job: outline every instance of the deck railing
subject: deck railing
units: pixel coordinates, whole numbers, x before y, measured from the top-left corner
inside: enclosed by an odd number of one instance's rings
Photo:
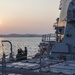
[[[45,34],[47,35],[42,35],[42,42],[46,42],[55,41],[56,39],[55,40],[56,36],[55,34]]]

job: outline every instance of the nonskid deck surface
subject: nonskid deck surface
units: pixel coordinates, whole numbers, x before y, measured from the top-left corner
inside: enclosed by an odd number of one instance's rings
[[[23,74],[30,75],[40,75],[41,72],[42,75],[60,75],[62,72],[64,75],[67,74],[68,75],[75,74],[75,61],[68,61],[64,62],[66,61],[54,60],[50,60],[44,59],[46,60],[45,64],[42,60],[41,71],[40,73],[40,62],[39,60],[41,59],[29,59],[31,60],[26,60],[15,62],[10,63],[6,63],[6,72],[9,73],[13,73],[20,74],[25,75]],[[0,71],[2,71],[2,64],[0,64]]]
[[[48,58],[41,59],[41,72],[40,69],[40,59],[38,58],[36,59],[30,59],[19,61],[10,62],[6,62],[6,71],[8,75],[11,73],[25,75],[25,74],[28,75],[58,75],[62,74],[67,75],[74,75],[75,73],[75,61],[70,61],[56,60],[52,60]],[[0,72],[2,72],[2,62],[0,65]]]
[[[62,63],[56,64],[51,66],[51,71],[57,73],[61,72],[62,73],[70,75],[75,75],[75,61],[67,61]]]
[[[26,75],[40,75],[40,73],[42,73],[42,75],[50,75],[51,74],[51,75],[54,75],[54,73],[52,74],[50,70],[50,67],[49,67],[50,65],[57,64],[58,63],[58,61],[51,61],[46,59],[47,62],[44,64],[44,62],[42,61],[42,68],[41,68],[41,72],[40,72],[40,64],[39,63],[40,63],[39,59],[23,60],[23,61],[19,61],[19,62],[6,63],[6,71],[8,73],[26,74]],[[0,71],[2,71],[2,64],[0,64]],[[60,62],[60,61],[59,62]],[[48,67],[47,67],[48,66]],[[56,74],[55,75],[56,75]]]

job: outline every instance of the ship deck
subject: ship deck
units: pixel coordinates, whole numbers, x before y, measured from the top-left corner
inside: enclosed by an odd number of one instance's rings
[[[11,73],[25,75],[59,75],[59,73],[52,73],[50,69],[50,65],[53,65],[58,63],[58,61],[56,62],[57,61],[52,61],[46,60],[46,63],[42,62],[41,69],[40,71],[40,63],[38,58],[38,60],[34,59],[36,60],[33,59],[29,59],[31,60],[26,60],[15,62],[10,62],[6,63],[6,68],[5,69],[7,74],[11,74]],[[2,64],[0,64],[0,72],[2,72]],[[60,62],[60,61],[59,60],[59,62]]]

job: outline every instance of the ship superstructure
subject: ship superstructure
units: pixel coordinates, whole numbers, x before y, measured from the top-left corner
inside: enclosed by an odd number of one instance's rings
[[[58,37],[60,37],[60,40],[62,41],[60,41],[55,43],[54,48],[55,46],[55,50],[53,47],[52,51],[56,59],[72,60],[75,60],[75,32],[74,34],[75,30],[75,15],[74,17],[75,11],[74,13],[75,9],[75,0],[60,0],[63,1],[62,4],[61,9],[60,7],[61,11],[60,18],[58,24],[58,30],[60,33],[60,34],[58,32],[56,33],[58,34]],[[62,39],[61,38],[62,37],[62,33],[61,34],[62,30],[63,30],[62,27],[60,30],[60,26],[66,26],[64,28],[64,31],[63,35],[64,35]],[[64,24],[65,22],[66,24],[67,25]],[[57,28],[56,30],[57,31]],[[61,36],[60,36],[59,35],[61,35]]]

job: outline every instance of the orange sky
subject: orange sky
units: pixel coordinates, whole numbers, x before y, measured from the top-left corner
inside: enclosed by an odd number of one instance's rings
[[[52,32],[53,30],[52,26],[55,21],[55,20],[59,15],[59,6],[60,0],[0,0],[0,34],[4,34],[15,33],[20,33],[24,34],[22,33],[27,34],[27,33],[31,34],[43,34]]]

